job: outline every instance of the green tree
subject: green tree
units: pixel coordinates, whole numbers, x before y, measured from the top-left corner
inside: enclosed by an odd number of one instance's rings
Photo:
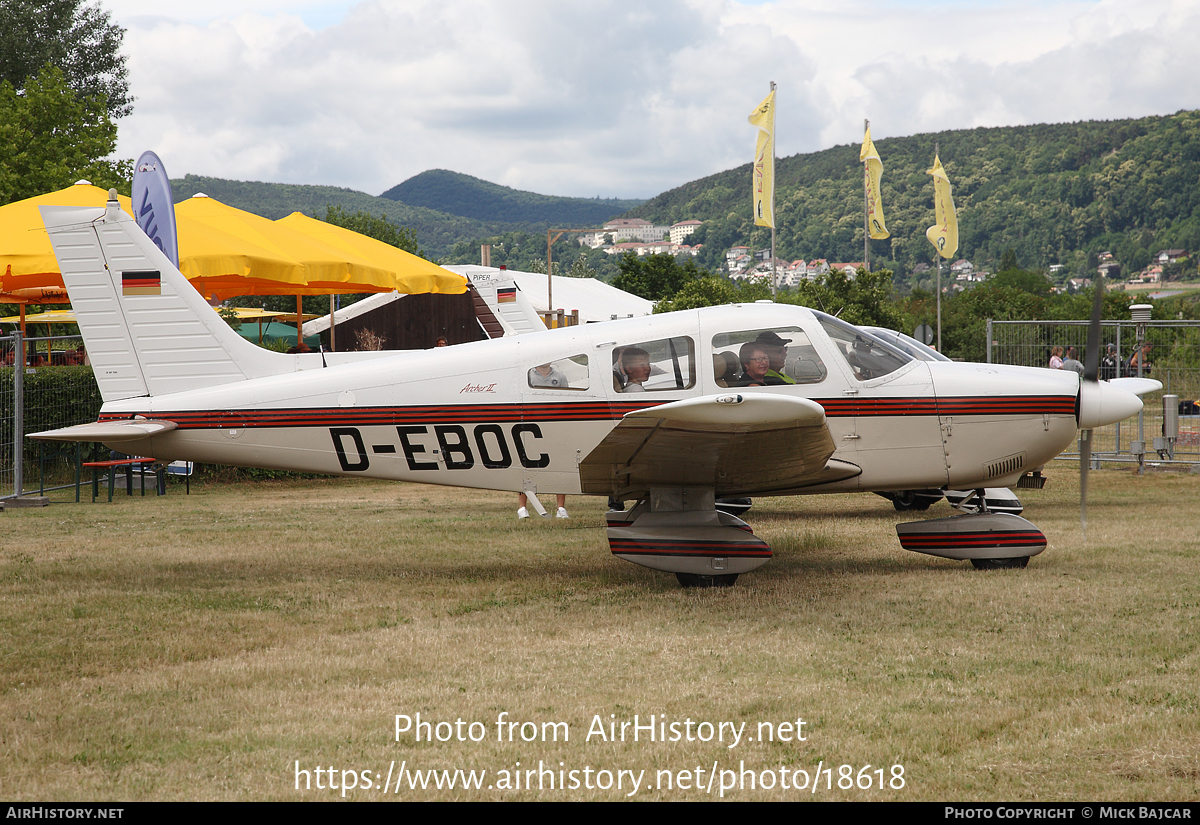
[[[345,228],[376,239],[420,257],[426,257],[419,247],[414,231],[398,226],[382,216],[376,217],[362,210],[351,213],[337,205],[328,205],[326,211],[325,222]]]
[[[566,277],[579,278],[595,278],[597,273],[591,266],[586,256],[579,256],[566,273]]]
[[[132,162],[107,159],[115,149],[116,128],[100,99],[76,95],[68,86],[61,70],[55,67],[45,67],[27,83],[21,93],[7,80],[0,81],[0,205],[63,188],[83,177],[104,188],[115,187],[128,194]]]
[[[869,272],[860,267],[852,278],[840,269],[831,270],[810,281],[803,281],[789,292],[780,297],[781,302],[802,305],[832,314],[852,324],[878,326],[898,330],[903,323],[903,315],[892,294],[892,271],[880,269]]]
[[[1053,285],[1044,273],[1010,268],[1001,271],[989,279],[988,284],[998,288],[1012,288],[1038,297],[1045,298],[1050,297]]]
[[[99,5],[82,0],[3,0],[0,4],[0,79],[8,81],[19,94],[47,66],[57,67],[63,74],[67,85],[77,96],[102,102],[111,118],[119,118],[131,113],[133,100],[130,95],[125,57],[120,51],[125,30],[111,22],[109,13]]]
[[[687,283],[672,296],[662,299],[655,305],[654,312],[658,313],[735,303],[743,303],[770,298],[770,287],[760,279],[745,280],[739,283],[715,276],[707,276]]]
[[[694,259],[689,258],[682,266],[673,255],[665,254],[648,255],[643,258],[628,252],[619,263],[620,273],[613,281],[613,286],[646,299],[657,301],[674,295],[687,284],[703,277],[706,273],[698,267]]]

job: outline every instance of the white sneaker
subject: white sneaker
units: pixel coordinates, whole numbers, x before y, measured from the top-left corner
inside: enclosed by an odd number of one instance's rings
[[[529,514],[526,507],[520,507],[517,512],[518,519],[525,519],[529,517]]]
[[[556,514],[556,518],[563,519],[569,518],[567,510],[563,507],[558,507]]]

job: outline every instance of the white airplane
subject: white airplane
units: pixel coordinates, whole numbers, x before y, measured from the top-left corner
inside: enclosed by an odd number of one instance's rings
[[[556,493],[612,496],[637,502],[633,509],[608,514],[608,540],[615,556],[676,574],[685,586],[725,585],[770,560],[771,550],[745,522],[714,509],[716,497],[1005,486],[1035,471],[1069,445],[1078,430],[1125,419],[1142,408],[1136,393],[1052,370],[921,361],[820,311],[766,302],[671,313],[421,351],[284,355],[257,348],[231,330],[114,201],[104,209],[41,207],[104,401],[98,422],[39,434],[44,439],[99,441],[132,455],[524,492],[540,513],[538,497]],[[1020,566],[1046,546],[1045,535],[1018,515],[984,513],[897,525],[902,547],[986,566]],[[766,342],[786,341],[785,384],[757,386],[767,366]]]

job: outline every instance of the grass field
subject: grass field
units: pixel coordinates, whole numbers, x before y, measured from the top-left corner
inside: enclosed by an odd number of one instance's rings
[[[1025,494],[1027,516],[1047,533],[1051,545],[1023,571],[988,571],[900,550],[893,526],[900,517],[882,498],[869,495],[757,500],[747,519],[776,550],[775,561],[726,590],[681,590],[673,578],[614,559],[607,550],[600,499],[569,498],[572,520],[517,522],[512,495],[411,485],[337,480],[194,486],[192,493],[20,510],[0,513],[0,797],[13,800],[606,799],[634,798],[716,800],[721,783],[741,782],[725,799],[1015,800],[1195,800],[1200,798],[1200,512],[1194,475],[1093,472],[1087,540],[1080,535],[1075,473],[1055,466],[1047,490]],[[594,724],[635,720],[677,725],[678,741],[600,738]],[[487,770],[480,789],[425,788],[409,770]],[[395,717],[462,724],[398,736]]]

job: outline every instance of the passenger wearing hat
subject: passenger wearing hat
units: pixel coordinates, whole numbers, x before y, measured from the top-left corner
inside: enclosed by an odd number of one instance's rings
[[[787,345],[791,343],[791,339],[783,338],[773,331],[764,331],[759,334],[754,343],[760,346],[770,359],[770,365],[763,382],[768,386],[779,385],[795,385],[795,380],[783,373],[787,352]]]

